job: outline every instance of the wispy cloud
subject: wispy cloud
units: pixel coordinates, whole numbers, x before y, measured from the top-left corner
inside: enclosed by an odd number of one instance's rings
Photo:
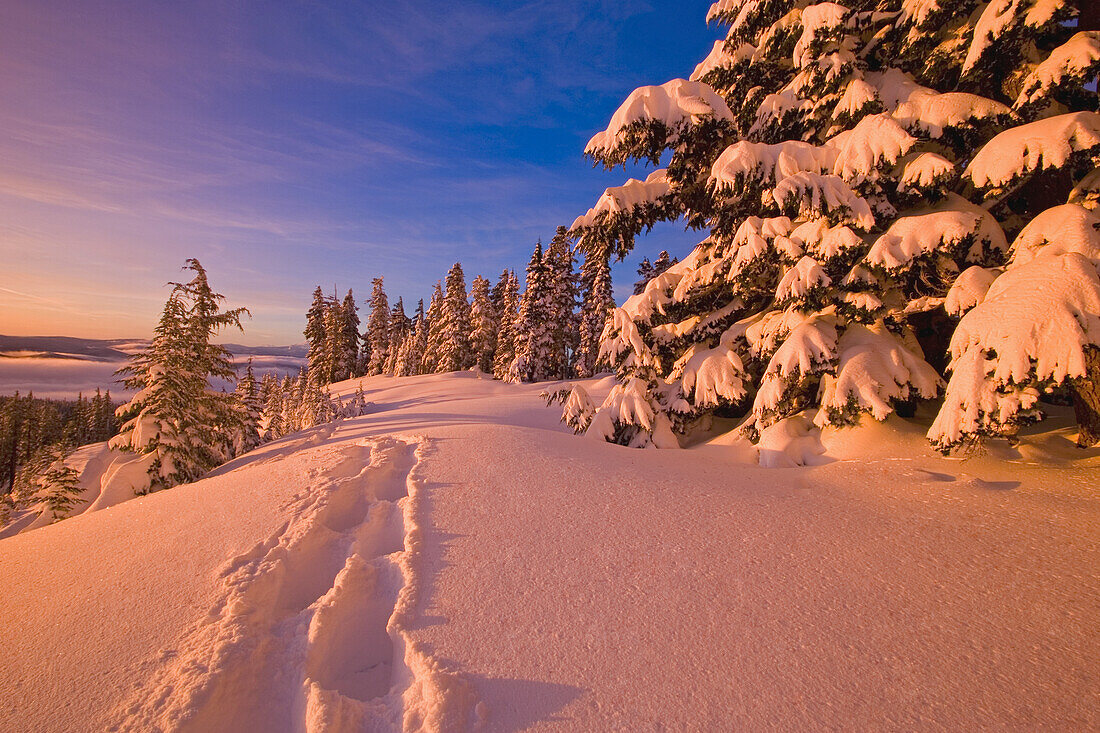
[[[259,0],[150,3],[143,0],[8,0],[0,4],[0,254],[21,284],[0,293],[0,318],[102,329],[114,322],[121,335],[134,335],[155,320],[164,284],[186,256],[201,256],[226,292],[254,307],[253,332],[298,339],[300,311],[314,284],[335,279],[363,290],[376,273],[415,300],[456,258],[488,273],[524,265],[535,236],[549,237],[618,177],[589,169],[579,156],[584,136],[613,110],[626,85],[661,80],[643,77],[657,64],[652,40],[669,34],[645,20],[656,3],[680,13],[692,1],[534,0],[519,3],[417,0],[268,3]],[[700,0],[692,23],[701,26],[707,0]]]

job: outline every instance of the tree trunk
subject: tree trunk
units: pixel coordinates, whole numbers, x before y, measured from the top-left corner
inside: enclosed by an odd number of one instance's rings
[[[1079,428],[1078,446],[1084,448],[1092,447],[1100,442],[1100,348],[1090,345],[1085,347],[1086,375],[1075,384],[1073,390],[1075,414]]]

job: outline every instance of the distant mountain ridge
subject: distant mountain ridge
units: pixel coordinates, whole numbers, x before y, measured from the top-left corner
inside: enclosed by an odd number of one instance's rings
[[[14,336],[0,335],[0,357],[33,358],[86,359],[105,361],[124,361],[133,353],[143,348],[150,342],[146,339],[90,339],[61,336]],[[285,346],[246,346],[238,344],[223,344],[235,357],[260,356],[303,358],[307,357],[308,347],[304,344]]]

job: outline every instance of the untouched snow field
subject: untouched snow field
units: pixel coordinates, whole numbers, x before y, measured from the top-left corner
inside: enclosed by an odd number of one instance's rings
[[[730,439],[684,451],[633,450],[570,435],[537,395],[546,385],[514,386],[464,373],[363,381],[374,413],[291,436],[238,459],[201,481],[0,540],[3,623],[0,638],[0,730],[232,731],[485,730],[1005,729],[1100,728],[1100,452],[1075,452],[1065,431],[1050,430],[1015,448],[965,460],[940,458],[925,444],[922,426],[900,421],[829,435],[826,464],[808,468],[766,469],[755,466],[752,448]],[[585,383],[598,402],[611,386],[604,379]]]

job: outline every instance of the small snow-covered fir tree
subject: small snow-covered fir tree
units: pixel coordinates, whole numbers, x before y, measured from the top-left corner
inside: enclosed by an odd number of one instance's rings
[[[376,277],[372,282],[372,292],[369,302],[370,311],[366,328],[366,339],[369,344],[370,355],[368,369],[368,374],[375,375],[383,373],[389,355],[390,333],[390,317],[389,304],[385,291],[382,277]]]
[[[572,361],[578,347],[577,319],[576,310],[578,291],[578,280],[574,268],[572,242],[565,227],[559,227],[545,254],[548,283],[544,312],[550,328],[550,347],[546,372],[549,378],[566,379],[572,374]]]
[[[498,308],[499,324],[496,347],[491,371],[496,379],[508,380],[516,355],[516,343],[519,336],[519,307],[518,279],[514,272],[506,271],[502,276]]]
[[[553,276],[540,241],[536,245],[527,268],[525,290],[522,296],[514,349],[515,355],[507,377],[513,381],[543,381],[555,374],[555,324],[550,322],[552,301]]]
[[[585,251],[580,275],[582,300],[580,313],[577,354],[575,364],[577,375],[583,377],[593,376],[599,369],[600,338],[608,318],[615,306],[608,252],[603,250],[593,252]]]
[[[330,301],[325,296],[320,285],[314,291],[311,305],[306,315],[306,327],[303,333],[307,341],[308,349],[307,360],[309,364],[320,364],[324,358],[324,351],[326,344],[325,317],[331,305]]]
[[[324,386],[341,380],[344,363],[347,353],[345,346],[340,304],[333,301],[326,310],[324,317],[324,340],[318,360],[310,363],[307,370],[311,380],[318,385]]]
[[[73,508],[81,502],[82,489],[80,485],[80,473],[68,464],[67,460],[73,450],[73,444],[64,442],[54,443],[39,448],[21,468],[14,489],[14,501],[21,506],[39,506],[43,514],[47,511],[54,522],[68,517]]]
[[[243,308],[221,310],[224,297],[210,288],[205,271],[197,260],[189,259],[185,268],[193,273],[192,281],[174,284],[150,346],[130,359],[129,364],[118,371],[128,389],[137,391],[131,401],[117,410],[123,424],[119,434],[109,442],[113,448],[135,451],[147,457],[150,491],[196,480],[235,454],[232,436],[241,432],[242,415],[233,396],[211,388],[210,380],[234,381],[236,376],[229,352],[224,347],[211,343],[211,339],[226,327],[241,327],[241,317],[249,312]]]
[[[252,450],[261,444],[262,440],[261,431],[261,423],[264,411],[264,402],[253,369],[253,360],[250,356],[246,365],[245,372],[238,382],[235,391],[237,406],[241,413],[240,418],[240,431],[234,439],[234,446],[236,454],[241,454]]]
[[[717,1],[707,17],[729,28],[690,77],[635,90],[587,146],[586,154],[610,168],[635,160],[661,166],[646,178],[609,189],[571,228],[587,258],[623,257],[655,222],[681,220],[706,235],[690,256],[654,277],[607,320],[600,354],[616,368],[620,382],[593,418],[588,433],[631,445],[674,444],[665,428],[683,434],[708,415],[744,416],[745,432],[754,439],[787,419],[795,427],[853,424],[866,414],[878,419],[941,393],[947,375],[946,402],[929,437],[944,449],[974,436],[1012,433],[1042,390],[1065,383],[1087,404],[1099,375],[1091,373],[1093,286],[1079,251],[1059,253],[1058,237],[1018,242],[1030,223],[1052,207],[1096,202],[1100,140],[1095,81],[1100,62],[1100,38],[1092,27],[1080,28],[1080,3],[1003,0],[982,4],[895,2],[872,4]],[[1034,327],[1038,291],[1050,296],[1049,338],[1033,335],[1006,342],[1007,330]],[[1019,253],[1039,247],[1047,252],[1024,263]],[[950,372],[936,370],[951,356]]]
[[[472,281],[470,294],[471,306],[470,319],[472,328],[470,340],[475,365],[484,373],[492,373],[493,358],[495,353],[499,326],[497,312],[491,300],[489,281],[479,275]]]
[[[490,290],[490,300],[496,313],[501,311],[504,293],[512,273],[509,269],[504,269],[497,281]]]
[[[352,289],[349,289],[340,306],[341,346],[341,355],[337,377],[337,381],[353,377],[362,376],[358,371],[360,362],[359,343],[360,337],[359,333],[360,323],[356,301]]]
[[[390,314],[389,326],[390,336],[387,359],[383,370],[385,374],[392,375],[396,374],[396,365],[401,347],[410,331],[411,323],[404,310],[403,299],[399,297]]]
[[[471,328],[470,311],[463,270],[460,263],[455,263],[449,271],[446,280],[446,289],[439,315],[438,344],[436,371],[443,372],[457,371],[469,368],[474,362],[470,341]]]
[[[427,326],[423,300],[420,300],[410,328],[400,349],[394,372],[396,376],[413,376],[421,373],[424,351],[427,341]]]
[[[421,373],[433,373],[438,371],[442,341],[443,321],[442,316],[444,296],[441,281],[436,282],[426,316],[425,340],[423,346],[421,369]]]

